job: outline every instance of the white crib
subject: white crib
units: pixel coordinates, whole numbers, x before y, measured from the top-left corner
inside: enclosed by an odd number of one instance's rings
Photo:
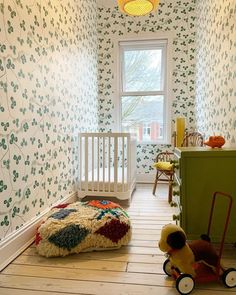
[[[94,196],[115,197],[122,200],[130,199],[136,183],[136,140],[128,133],[79,133],[79,160],[80,166],[79,170],[78,197],[81,199],[86,196]]]

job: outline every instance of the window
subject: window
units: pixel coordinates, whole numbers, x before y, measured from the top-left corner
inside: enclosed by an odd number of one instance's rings
[[[167,40],[160,40],[125,41],[119,42],[120,54],[120,90],[121,124],[121,128],[123,132],[131,132],[136,134],[139,143],[167,143],[169,139],[169,130],[167,122],[170,121],[168,114],[167,79]]]

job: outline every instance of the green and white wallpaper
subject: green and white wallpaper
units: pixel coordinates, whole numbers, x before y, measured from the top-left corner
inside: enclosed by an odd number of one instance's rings
[[[197,11],[198,19],[196,27],[197,29],[196,41],[197,53],[196,92],[196,107],[197,125],[199,130],[204,133],[207,137],[211,135],[223,135],[226,140],[226,144],[231,146],[236,144],[236,0],[206,0],[204,1],[197,1]]]
[[[114,131],[115,71],[114,64],[116,57],[114,43],[119,37],[157,33],[171,33],[173,37],[172,110],[172,128],[176,117],[185,116],[188,129],[197,128],[207,136],[214,134],[224,135],[228,144],[235,145],[236,131],[236,42],[236,5],[235,0],[161,0],[157,12],[145,17],[136,18],[121,14],[115,4],[108,5],[108,0],[101,0],[97,11],[97,0],[44,0],[0,0],[0,243],[21,227],[32,220],[53,204],[75,191],[78,167],[77,146],[77,132],[82,131]],[[172,149],[169,145],[138,145],[137,166],[139,174],[149,174],[153,172],[152,163],[158,151]]]
[[[114,108],[115,94],[114,81],[116,74],[114,66],[116,55],[114,45],[117,39],[124,36],[157,33],[165,34],[170,33],[173,37],[173,64],[172,83],[173,87],[172,108],[172,119],[174,124],[175,117],[182,116],[186,117],[186,124],[188,128],[195,129],[195,30],[195,23],[196,19],[195,8],[196,0],[181,0],[177,1],[167,0],[161,0],[157,12],[144,17],[131,17],[120,13],[117,6],[113,5],[109,6],[107,0],[98,6],[98,26],[99,56],[98,65],[99,99],[100,131],[114,130]],[[152,167],[153,161],[158,151],[171,148],[170,146],[150,145],[138,145],[137,150],[137,170],[139,174],[154,172]]]
[[[13,232],[40,214],[46,208],[75,191],[74,185],[76,181],[78,164],[76,144],[76,134],[80,131],[92,131],[97,130],[98,123],[97,108],[97,34],[96,29],[97,17],[96,0],[90,0],[48,0],[44,1],[30,0],[0,0],[0,240],[4,240]]]

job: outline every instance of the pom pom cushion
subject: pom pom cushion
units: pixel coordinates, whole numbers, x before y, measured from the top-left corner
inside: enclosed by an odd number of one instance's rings
[[[69,204],[65,204],[57,206],[51,209],[46,218],[39,227],[36,234],[35,242],[37,251],[40,255],[48,257],[55,256],[63,256],[74,253],[78,253],[84,251],[100,250],[104,249],[119,248],[123,245],[127,245],[131,238],[131,227],[129,217],[123,208],[118,204],[108,201],[93,200],[86,202],[77,202]]]
[[[173,163],[167,162],[156,162],[158,163],[154,163],[153,166],[158,169],[162,170],[166,170],[169,171],[173,169]]]

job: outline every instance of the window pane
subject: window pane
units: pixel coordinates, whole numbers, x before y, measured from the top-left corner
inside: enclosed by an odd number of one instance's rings
[[[163,115],[164,103],[164,96],[122,96],[122,132],[128,132],[135,133],[139,142],[155,142],[159,140],[163,140],[163,131],[164,119]]]
[[[163,90],[162,75],[163,75],[162,70],[162,49],[156,49],[144,50],[136,49],[134,50],[128,50],[124,51],[123,78],[123,91],[158,91]]]

